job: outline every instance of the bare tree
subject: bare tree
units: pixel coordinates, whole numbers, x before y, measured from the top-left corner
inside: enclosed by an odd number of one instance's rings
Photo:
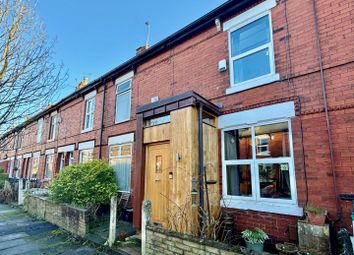
[[[9,130],[15,124],[19,124],[25,120],[25,116],[32,115],[41,110],[56,99],[58,89],[63,83],[66,78],[66,74],[63,74],[61,65],[57,65],[52,61],[53,50],[53,43],[49,43],[43,24],[37,19],[35,14],[34,9],[29,0],[0,0],[0,136]]]

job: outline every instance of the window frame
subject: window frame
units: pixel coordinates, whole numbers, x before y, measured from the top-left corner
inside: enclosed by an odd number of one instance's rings
[[[287,214],[292,215],[302,215],[302,209],[298,208],[295,170],[294,161],[293,142],[291,122],[291,118],[283,118],[269,121],[260,121],[255,123],[232,126],[222,129],[221,143],[222,149],[221,151],[222,155],[222,189],[223,201],[221,201],[221,205],[223,206],[240,209],[251,209],[261,211]],[[288,122],[289,157],[266,158],[256,159],[256,150],[255,127],[259,126],[280,123],[283,122]],[[289,169],[290,189],[291,199],[263,198],[261,196],[259,185],[259,174],[258,165],[264,163],[288,163]],[[252,159],[230,160],[225,160],[225,132],[232,130],[246,128],[251,128],[252,140]],[[245,164],[249,164],[251,168],[251,173],[252,196],[248,197],[244,196],[227,195],[228,188],[227,185],[227,165],[243,165]]]
[[[92,148],[85,148],[87,149],[83,149],[79,150],[79,163],[86,163],[91,161],[94,159],[94,155],[93,155],[94,153],[94,149]],[[82,154],[87,151],[91,151],[92,159],[88,161],[84,162],[81,160],[83,159]]]
[[[84,120],[82,133],[85,132],[91,131],[93,130],[94,122],[95,104],[95,96],[93,96],[86,99],[85,100],[85,105]],[[91,116],[92,118],[91,120],[90,118],[89,126],[86,126],[87,122],[87,118]],[[91,112],[88,112],[88,103],[91,102]]]
[[[131,162],[130,169],[130,177],[129,190],[125,191],[126,190],[119,190],[119,192],[121,192],[130,193],[131,191],[132,166],[133,150],[133,142],[123,142],[125,143],[121,143],[113,144],[109,145],[108,156],[108,160],[110,167],[111,165],[111,160],[112,158],[116,159],[125,158],[130,158],[130,164]],[[130,150],[131,152],[129,156],[127,155],[125,155],[111,156],[111,148],[114,147],[118,147],[118,151],[121,151],[121,148],[126,145],[130,145]]]
[[[245,90],[267,84],[276,81],[280,79],[279,73],[276,73],[276,69],[274,53],[274,47],[271,10],[276,4],[274,0],[268,0],[262,3],[224,23],[224,31],[227,31],[228,35],[228,45],[229,73],[230,87],[226,90],[226,94],[230,94]],[[269,22],[270,41],[267,43],[233,57],[232,54],[231,34],[235,31],[265,16],[268,16]],[[248,80],[238,83],[234,83],[234,65],[233,61],[239,59],[249,56],[264,49],[268,49],[269,53],[269,59],[270,73]]]
[[[132,82],[133,78],[127,78],[129,79],[125,79],[118,82],[116,82],[116,86],[115,105],[115,124],[117,124],[125,122],[130,120],[131,118],[131,106],[132,88]],[[129,116],[125,119],[119,120],[117,119],[118,115],[118,106],[119,96],[122,96],[129,93],[129,99],[128,114]],[[129,89],[119,93],[118,91],[118,87],[127,82],[129,82]]]
[[[36,142],[37,144],[41,144],[42,138],[43,128],[44,120],[45,119],[41,118],[37,121],[37,131]]]
[[[55,154],[46,154],[45,157],[45,161],[44,176],[44,180],[48,181],[53,179],[55,162]],[[51,174],[50,178],[46,176],[47,172],[47,168],[48,158],[51,157],[52,159],[52,167]]]
[[[49,130],[48,141],[52,141],[55,140],[57,124],[57,115],[56,113],[50,116]],[[55,124],[53,121],[55,118]]]

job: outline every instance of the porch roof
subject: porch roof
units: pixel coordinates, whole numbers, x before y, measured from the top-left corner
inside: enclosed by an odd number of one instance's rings
[[[138,105],[136,108],[136,114],[143,114],[144,119],[145,118],[157,115],[160,115],[168,113],[172,111],[190,106],[194,106],[202,104],[205,111],[210,113],[216,116],[221,116],[220,108],[216,105],[201,96],[193,91],[189,91],[184,93],[157,101],[155,102],[143,105]]]

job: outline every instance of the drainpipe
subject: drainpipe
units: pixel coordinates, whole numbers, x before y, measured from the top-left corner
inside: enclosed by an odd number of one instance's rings
[[[199,179],[199,198],[200,210],[202,210],[200,222],[201,230],[203,225],[203,220],[205,212],[204,207],[204,163],[203,146],[204,148],[203,139],[203,104],[200,103],[198,109],[198,145],[199,165],[198,173]]]
[[[104,115],[106,92],[106,80],[103,80],[102,78],[103,86],[103,96],[102,103],[101,120],[100,134],[99,151],[99,159],[102,159],[102,144],[103,138],[104,120]]]
[[[312,0],[312,6],[314,18],[314,24],[316,39],[316,46],[319,63],[322,91],[324,108],[325,110],[326,126],[327,130],[328,142],[330,153],[331,169],[333,185],[333,188],[336,200],[336,211],[337,209],[336,218],[333,223],[338,222],[341,218],[342,213],[339,201],[337,186],[335,167],[335,162],[334,158],[333,145],[331,131],[329,112],[328,107],[326,87],[325,79],[324,74],[323,61],[320,43],[320,37],[319,30],[317,13],[316,4],[315,0]]]

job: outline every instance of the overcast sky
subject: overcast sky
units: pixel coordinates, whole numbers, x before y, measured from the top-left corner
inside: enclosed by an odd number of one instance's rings
[[[76,84],[80,82],[85,75],[92,81],[135,55],[135,48],[145,44],[146,36],[146,29],[145,22],[149,21],[151,25],[151,34],[150,45],[154,44],[227,1],[224,0],[131,0],[127,1],[113,0],[37,0],[37,14],[44,24],[51,39],[56,39],[55,50],[55,61],[62,62],[69,73],[68,85],[59,95],[63,97],[74,91]]]

